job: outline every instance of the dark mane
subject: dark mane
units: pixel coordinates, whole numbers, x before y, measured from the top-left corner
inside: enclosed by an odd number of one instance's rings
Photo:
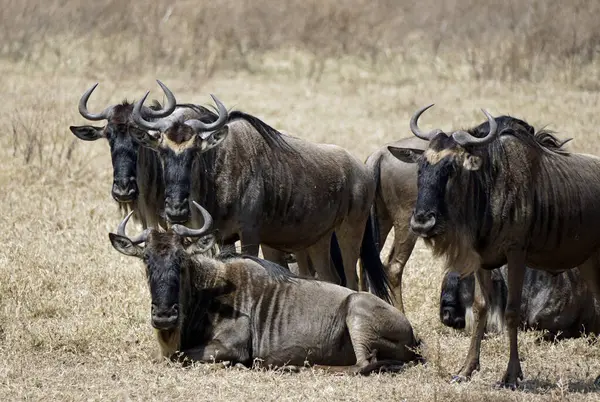
[[[256,117],[240,111],[234,110],[229,112],[228,121],[229,122],[239,119],[246,121],[258,132],[272,150],[276,151],[281,150],[289,152],[296,152],[287,142],[283,134]],[[200,115],[199,120],[205,123],[212,123],[219,117],[214,111],[202,106],[190,104],[183,104],[179,106],[189,107],[195,111]]]
[[[277,150],[295,153],[295,151],[287,142],[283,134],[256,117],[240,111],[232,111],[229,115],[229,121],[232,121],[236,119],[241,119],[247,122],[257,131],[266,142],[272,150]]]
[[[249,255],[236,253],[231,251],[223,251],[215,258],[222,261],[241,258],[244,259],[248,259],[262,266],[266,271],[269,277],[279,282],[292,282],[300,277],[297,276],[287,269],[273,262]]]
[[[499,136],[506,135],[511,135],[517,138],[526,144],[540,150],[545,149],[555,152],[566,154],[569,152],[562,148],[570,139],[561,141],[556,137],[554,132],[545,128],[541,129],[536,132],[533,126],[520,119],[505,115],[495,118],[498,128]],[[489,124],[487,121],[478,126],[467,131],[475,137],[484,137],[489,131]]]

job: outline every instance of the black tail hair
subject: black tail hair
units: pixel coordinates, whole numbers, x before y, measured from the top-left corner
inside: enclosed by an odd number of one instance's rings
[[[375,200],[374,200],[370,210],[371,228],[373,232],[373,237],[377,248],[381,251],[384,245],[381,242],[379,223],[378,217],[377,204],[376,200],[381,188],[380,181],[380,173],[381,157],[379,157],[375,163],[373,167],[374,171],[374,177],[376,185]]]
[[[383,264],[380,257],[380,252],[375,242],[373,230],[373,225],[371,216],[368,217],[362,241],[360,253],[361,263],[361,268],[366,275],[367,282],[371,291],[376,295],[391,304],[393,299],[390,282]]]
[[[345,275],[342,256],[338,241],[335,233],[333,231],[330,246],[330,254],[333,265],[340,278],[342,286],[346,286],[347,280]]]

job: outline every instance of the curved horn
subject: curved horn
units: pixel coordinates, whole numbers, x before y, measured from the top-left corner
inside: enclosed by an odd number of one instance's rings
[[[108,118],[108,114],[112,106],[108,107],[101,112],[97,114],[90,113],[87,108],[87,103],[92,93],[98,85],[98,82],[84,93],[80,99],[78,106],[79,113],[88,120],[95,121],[103,120]]]
[[[156,81],[162,89],[167,99],[167,101],[163,108],[159,110],[154,110],[148,107],[144,107],[143,112],[144,115],[151,118],[160,118],[165,117],[173,113],[176,107],[176,101],[175,97],[171,91],[159,80]]]
[[[497,128],[497,124],[494,117],[485,110],[481,109],[484,114],[487,118],[489,123],[489,131],[487,135],[481,138],[477,138],[467,132],[463,131],[458,131],[453,133],[452,136],[455,142],[462,146],[467,146],[484,145],[489,143],[496,138],[498,133]]]
[[[420,109],[411,117],[410,124],[410,128],[413,134],[419,138],[429,141],[442,131],[439,129],[435,129],[427,133],[421,131],[418,125],[418,120],[423,113],[435,104],[431,104]]]
[[[142,115],[141,111],[144,103],[146,99],[150,92],[146,92],[146,94],[137,102],[134,105],[133,111],[131,116],[134,122],[138,124],[142,128],[148,130],[152,130],[163,131],[166,127],[166,122],[163,120],[159,120],[152,122],[146,121]]]
[[[223,127],[226,123],[228,119],[228,111],[224,105],[215,95],[211,94],[211,96],[217,106],[218,113],[218,117],[216,121],[208,124],[196,119],[186,120],[185,124],[193,128],[196,133],[204,131],[212,131],[217,130]]]
[[[117,231],[117,235],[127,238],[135,245],[142,243],[146,241],[151,229],[150,228],[146,229],[141,233],[133,238],[129,238],[126,234],[125,229],[128,222],[134,211],[128,212],[128,214],[118,226]]]
[[[204,222],[202,228],[198,229],[192,229],[182,225],[176,224],[171,226],[173,231],[180,236],[189,237],[200,237],[206,234],[211,229],[213,221],[212,217],[209,212],[196,202],[192,201],[193,205],[199,210],[202,215]]]

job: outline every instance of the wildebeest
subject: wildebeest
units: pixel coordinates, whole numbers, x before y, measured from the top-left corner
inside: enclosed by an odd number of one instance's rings
[[[161,135],[144,135],[141,142],[158,151],[164,168],[166,217],[172,224],[190,221],[192,226],[201,226],[201,218],[188,207],[193,199],[208,209],[215,220],[215,227],[224,239],[238,237],[246,253],[257,257],[259,244],[264,244],[274,249],[295,254],[302,272],[306,274],[314,270],[321,279],[340,284],[340,277],[330,262],[332,234],[337,238],[347,287],[357,290],[356,262],[360,256],[373,292],[379,296],[389,299],[387,278],[370,230],[366,230],[375,190],[373,174],[366,166],[344,149],[335,145],[315,144],[287,135],[282,134],[254,116],[238,111],[228,112],[224,105],[213,95],[217,108],[216,119],[210,123],[196,119],[146,121],[141,112],[147,94],[134,105],[133,120],[147,130],[157,130]]]
[[[132,238],[127,237],[125,230],[129,214],[119,226],[116,234],[110,233],[109,237],[114,248],[123,254],[143,259],[152,300],[151,323],[156,330],[161,356],[202,362],[225,361],[251,366],[256,359],[262,360],[265,366],[302,366],[306,363],[330,366],[335,370],[364,373],[383,368],[393,368],[421,358],[415,350],[419,343],[408,320],[397,309],[371,294],[351,290],[331,283],[297,277],[278,265],[258,258],[238,255],[229,257],[215,258],[203,254],[213,243],[206,240],[212,223],[211,215],[194,201],[193,204],[203,216],[204,226],[198,230],[175,224],[166,233],[151,228]]]
[[[425,150],[427,142],[414,137],[410,137],[386,145],[372,153],[367,159],[365,163],[375,174],[376,186],[376,195],[371,211],[371,218],[374,228],[376,242],[380,251],[383,247],[390,231],[394,228],[394,242],[385,262],[386,269],[394,296],[394,304],[400,311],[404,312],[402,293],[402,277],[404,268],[415,246],[417,236],[409,230],[410,217],[416,200],[417,190],[417,170],[415,164],[402,162],[388,152],[387,146],[392,146]]]
[[[526,266],[555,273],[579,266],[582,276],[595,293],[600,287],[599,247],[600,238],[594,234],[600,223],[600,157],[567,152],[552,134],[544,130],[534,133],[519,123],[499,130],[493,117],[484,111],[489,121],[489,132],[480,137],[473,131],[459,130],[449,134],[438,129],[427,133],[420,130],[416,121],[429,106],[416,112],[411,121],[411,130],[417,137],[430,141],[425,152],[389,147],[390,151],[401,160],[419,163],[417,202],[411,219],[411,229],[422,237],[435,253],[446,257],[448,265],[467,273],[475,271],[481,298],[477,294],[473,305],[475,326],[468,355],[457,379],[468,377],[479,367],[480,344],[484,333],[489,296],[492,290],[490,270],[508,263],[508,295],[505,316],[510,342],[510,359],[501,384],[515,388],[518,380],[523,378],[518,352],[517,337],[522,288]]]
[[[99,113],[91,113],[87,107],[88,100],[98,85],[97,83],[84,93],[79,102],[78,108],[81,115],[88,120],[95,121],[107,120],[106,126],[70,126],[70,130],[79,138],[86,141],[94,141],[104,137],[109,143],[113,168],[113,183],[111,193],[114,199],[124,211],[135,210],[134,218],[142,223],[144,227],[155,226],[165,222],[161,218],[164,200],[164,189],[160,161],[153,151],[139,146],[133,133],[144,131],[131,118],[133,107],[132,103],[125,101],[123,103],[109,106]],[[195,116],[194,110],[189,108],[185,105],[177,105],[174,97],[170,90],[161,82],[156,80],[164,92],[167,100],[166,104],[163,109],[158,103],[149,108],[145,106],[140,113],[150,120],[180,113],[190,117]]]
[[[70,126],[70,130],[81,140],[93,141],[103,138],[107,139],[110,147],[113,170],[113,182],[111,194],[125,212],[134,210],[134,219],[140,222],[144,228],[160,225],[166,227],[164,216],[164,185],[162,168],[158,156],[154,150],[139,146],[137,139],[144,130],[132,120],[133,103],[125,101],[121,104],[109,106],[99,113],[88,112],[87,103],[98,84],[95,84],[84,93],[80,99],[78,109],[83,118],[93,121],[107,120],[107,125],[100,127],[87,125],[83,126]],[[149,108],[142,107],[140,113],[148,120],[165,117],[172,118],[211,118],[214,114],[201,106],[192,104],[177,104],[174,95],[161,81],[157,80],[167,99],[166,106],[162,107],[157,102]],[[263,253],[272,259],[283,260],[277,251],[263,248]]]
[[[377,186],[375,201],[371,210],[371,217],[376,235],[376,242],[381,250],[393,226],[394,232],[394,241],[385,263],[394,295],[395,305],[404,312],[402,293],[402,279],[404,267],[408,260],[415,246],[418,236],[410,230],[410,221],[417,197],[417,165],[400,160],[391,154],[388,147],[409,149],[423,151],[427,148],[428,142],[413,136],[384,145],[369,156],[365,163],[375,174]],[[494,119],[500,129],[511,124],[527,124],[521,120],[510,116],[499,116]],[[483,135],[489,130],[486,121],[473,129]]]
[[[522,329],[533,329],[546,331],[544,337],[549,340],[579,337],[583,334],[600,334],[600,301],[590,290],[582,279],[578,267],[559,274],[553,274],[543,271],[526,268],[520,312]],[[462,279],[457,272],[450,271],[445,274],[440,293],[440,320],[447,326],[458,329],[472,330],[472,307],[475,290],[475,281],[473,273]],[[490,295],[490,303],[486,328],[487,332],[498,332],[504,330],[505,324],[503,315],[508,297],[507,278],[508,273],[507,266],[492,270],[493,291]]]

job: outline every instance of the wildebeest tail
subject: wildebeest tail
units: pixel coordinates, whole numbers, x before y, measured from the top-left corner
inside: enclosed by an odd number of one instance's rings
[[[374,241],[378,249],[380,250],[384,247],[381,243],[379,224],[377,206],[377,198],[380,193],[380,172],[381,156],[379,155],[374,162],[369,157],[366,162],[365,162],[373,172],[374,178],[376,185],[375,199],[370,209],[371,229],[373,232]]]
[[[330,254],[333,266],[334,266],[340,278],[342,286],[346,286],[346,279],[344,269],[342,256],[338,241],[335,232],[332,235],[330,246]]]
[[[362,241],[360,253],[361,264],[360,265],[366,278],[371,292],[389,303],[392,303],[393,297],[390,282],[383,264],[380,257],[380,252],[374,239],[372,219],[369,215],[366,225]]]

